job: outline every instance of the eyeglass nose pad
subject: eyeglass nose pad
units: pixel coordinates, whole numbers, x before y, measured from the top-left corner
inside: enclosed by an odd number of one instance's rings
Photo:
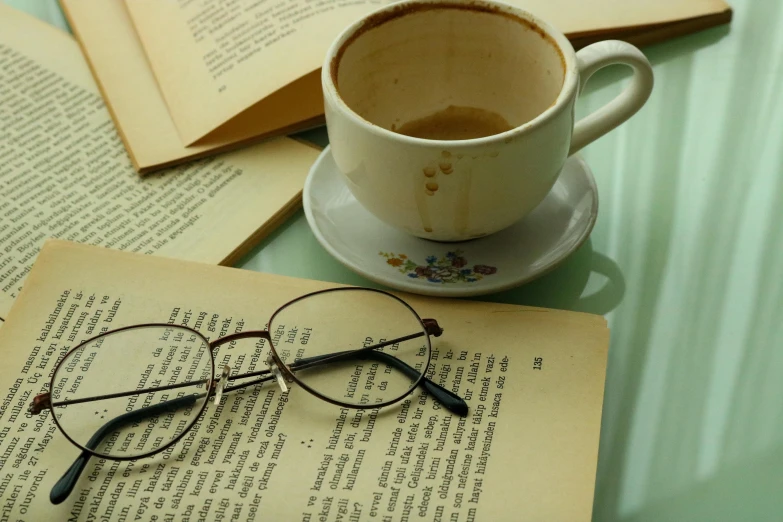
[[[214,403],[216,406],[220,403],[224,389],[226,385],[230,372],[230,368],[227,364],[223,369],[221,375],[218,380],[216,387],[215,394]]]
[[[266,363],[269,370],[275,378],[280,388],[283,393],[288,393],[288,387],[284,377],[277,364],[273,358],[271,354],[270,354],[267,359]]]

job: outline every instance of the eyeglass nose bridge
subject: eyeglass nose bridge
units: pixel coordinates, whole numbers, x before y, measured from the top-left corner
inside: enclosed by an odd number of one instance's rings
[[[222,370],[221,374],[215,386],[214,403],[216,406],[219,405],[231,371],[229,366],[225,365]]]
[[[269,370],[275,378],[280,388],[282,393],[286,393],[289,391],[286,379],[278,364],[271,353],[267,357],[266,363]]]

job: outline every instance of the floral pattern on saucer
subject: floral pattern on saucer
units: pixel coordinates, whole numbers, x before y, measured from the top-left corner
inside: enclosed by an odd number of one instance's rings
[[[386,258],[386,263],[411,279],[424,279],[431,283],[439,284],[456,283],[473,283],[482,279],[486,276],[497,274],[497,267],[479,264],[467,268],[468,262],[459,249],[445,253],[447,254],[439,259],[436,255],[431,255],[426,258],[426,264],[419,264],[410,259],[404,254],[396,254],[389,252],[379,252],[380,256]]]

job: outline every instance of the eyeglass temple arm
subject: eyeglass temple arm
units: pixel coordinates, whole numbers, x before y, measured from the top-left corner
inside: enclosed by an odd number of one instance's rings
[[[200,393],[174,399],[126,413],[112,419],[99,428],[84,446],[93,451],[107,435],[121,427],[167,411],[177,410],[192,405],[207,393]],[[348,358],[374,359],[390,365],[394,367],[412,379],[418,378],[419,371],[392,355],[375,351],[348,351],[302,359],[291,365],[291,370],[295,371],[305,365],[309,367]],[[84,450],[53,487],[50,494],[50,501],[54,504],[59,504],[69,496],[92,455]],[[424,376],[419,384],[431,395],[450,411],[464,417],[468,412],[468,405],[461,397]],[[271,380],[271,376],[267,376],[236,386],[224,389],[225,393]],[[231,379],[247,377],[250,375],[239,375]]]
[[[316,356],[298,360],[288,367],[293,372],[325,364],[347,359],[375,359],[394,367],[412,379],[417,379],[420,372],[403,361],[387,353],[374,351],[366,351],[362,350],[339,352],[331,354]],[[419,383],[431,396],[451,412],[463,417],[468,415],[468,405],[460,396],[424,376]],[[227,386],[222,392],[226,393],[259,384],[272,379],[268,374],[268,370],[243,374],[229,377],[229,382],[236,379],[246,378],[267,373],[265,377],[246,382],[235,386]]]
[[[353,358],[374,359],[379,360],[394,367],[412,379],[417,379],[420,375],[418,371],[403,361],[387,353],[375,351],[377,349],[423,336],[424,332],[412,334],[354,350],[304,358],[294,362],[289,367],[291,371],[296,371],[327,363]],[[467,416],[469,408],[466,402],[458,395],[424,376],[419,383],[425,390],[450,411],[462,417]],[[444,332],[435,319],[422,319],[426,333],[438,338]],[[254,385],[270,379],[270,376],[234,386],[225,388],[224,393]],[[269,370],[258,371],[229,377],[229,381],[264,374]]]
[[[29,409],[30,414],[38,414],[52,406],[64,406],[99,400],[103,400],[141,394],[142,393],[162,391],[206,383],[207,379],[160,386],[152,388],[140,389],[83,398],[59,401],[55,403],[51,403],[51,396],[50,392],[42,393],[34,397]],[[356,350],[341,352],[299,360],[294,364],[303,364],[308,363],[312,360],[317,360],[317,363],[329,362],[333,359],[337,361],[349,358],[349,354],[356,354],[392,345],[396,343],[423,336],[424,332],[414,334],[386,341]],[[443,330],[434,319],[422,319],[427,334],[437,337],[442,334]],[[270,370],[261,370],[229,377],[229,381],[242,378],[246,378],[259,375],[270,374]],[[255,336],[257,332],[242,332],[221,338],[221,342],[227,342],[233,339],[243,338],[249,334]],[[262,378],[223,390],[228,391],[242,388],[268,380],[267,378]],[[300,366],[296,369],[305,369]]]
[[[132,390],[97,396],[84,397],[77,399],[65,400],[52,403],[50,393],[43,393],[33,398],[29,411],[32,414],[38,414],[52,406],[64,406],[107,399],[118,398],[152,392],[157,392],[206,383],[207,379],[197,380],[149,388]],[[375,349],[413,338],[423,336],[419,333],[355,350],[341,352],[301,359],[289,367],[293,370],[299,370],[323,364],[354,358],[362,358],[365,352],[370,353]],[[229,377],[228,382],[255,376],[265,376],[236,386],[224,388],[224,393],[251,386],[271,379],[270,370],[266,369],[232,376]],[[402,361],[391,356],[398,363],[389,363],[399,368],[406,367],[405,372],[416,371]],[[430,381],[433,387],[438,385]],[[445,393],[452,393],[447,390],[443,389]]]
[[[340,352],[305,358],[294,362],[288,367],[292,371],[298,371],[322,364],[341,361],[346,359],[357,358],[380,360],[394,367],[412,379],[419,379],[419,371],[392,355],[375,350],[381,348],[405,341],[424,336],[426,334],[438,337],[444,332],[435,319],[422,319],[425,331],[385,341],[355,350]],[[468,415],[468,405],[461,397],[424,376],[419,383],[425,390],[450,411],[463,417]],[[271,378],[265,377],[236,386],[224,388],[224,393],[251,386]],[[248,373],[229,377],[229,382],[236,379],[245,378],[266,373],[268,370]]]
[[[387,346],[401,340],[397,339],[360,349],[301,359],[289,367],[293,371],[326,363],[352,358],[375,359],[395,367],[412,379],[418,378],[420,372],[403,361],[389,354],[374,351],[375,348]],[[106,435],[120,427],[166,411],[175,410],[192,405],[207,392],[174,399],[126,413],[112,419],[99,428],[84,447],[94,450]],[[84,450],[53,487],[49,497],[52,504],[59,504],[69,496],[92,455]],[[419,384],[450,411],[464,417],[468,412],[468,406],[461,397],[424,376]],[[440,336],[443,331],[434,320],[424,319],[424,324],[429,335]],[[271,376],[267,376],[236,386],[225,388],[224,393],[240,389],[270,380]],[[268,369],[263,371],[233,376],[228,380],[233,380],[267,373]],[[138,389],[131,392],[114,394],[100,398],[107,398],[140,393]],[[43,406],[36,403],[37,408],[30,408],[37,414]],[[423,333],[405,337],[405,340],[423,335]],[[169,388],[194,384],[184,383],[180,385],[174,385]],[[80,401],[64,401],[75,403]]]
[[[194,394],[174,399],[126,413],[111,419],[98,429],[84,446],[94,451],[105,437],[122,426],[144,420],[146,418],[170,411],[192,406],[200,398],[207,394],[205,392],[200,394]],[[92,455],[84,449],[74,462],[54,485],[50,493],[50,501],[56,505],[68,498]]]
[[[84,446],[93,451],[106,436],[121,427],[167,411],[177,410],[192,405],[207,393],[200,393],[174,399],[126,413],[112,419],[99,428]],[[394,356],[382,352],[372,351],[362,352],[348,351],[339,353],[313,357],[297,361],[297,363],[313,366],[346,358],[353,358],[374,359],[393,366],[413,380],[419,376],[419,371]],[[82,452],[53,487],[50,494],[50,501],[54,504],[59,504],[68,498],[92,455],[86,451]],[[468,406],[462,398],[424,376],[419,384],[431,395],[450,411],[464,417],[468,412]],[[271,380],[272,376],[268,376],[226,389],[225,393]],[[296,372],[296,367],[292,364],[291,369]],[[236,376],[231,379],[241,378],[243,376]]]
[[[393,355],[378,351],[361,349],[301,359],[290,365],[291,371],[297,371],[315,366],[319,363],[330,363],[346,359],[374,359],[392,366],[413,380],[418,379],[420,375],[419,371]],[[418,383],[439,402],[450,411],[463,417],[468,415],[468,405],[460,396],[424,376]]]
[[[425,328],[425,332],[419,332],[389,340],[385,340],[379,343],[353,350],[334,353],[300,360],[295,363],[300,365],[296,369],[305,369],[309,364],[302,365],[312,360],[320,362],[334,362],[350,358],[354,355],[361,357],[361,353],[374,351],[375,349],[393,345],[402,342],[418,338],[427,334],[438,338],[444,331],[434,319],[422,319],[422,323]],[[403,364],[406,363],[399,361]]]
[[[419,383],[424,389],[447,409],[453,413],[463,417],[468,415],[468,405],[462,397],[424,376]],[[379,360],[395,367],[412,379],[416,379],[420,374],[419,370],[415,369],[403,361],[389,354],[382,352],[373,351],[362,354],[367,358]]]

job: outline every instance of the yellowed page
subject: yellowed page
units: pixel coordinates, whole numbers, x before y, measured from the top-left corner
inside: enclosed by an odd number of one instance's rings
[[[142,173],[212,153],[237,147],[273,134],[280,134],[320,124],[323,107],[317,78],[304,78],[278,94],[269,97],[235,121],[214,132],[197,145],[185,147],[180,139],[123,3],[119,1],[85,0],[60,0],[71,27],[84,52],[84,57],[70,37],[51,27],[38,23],[37,31],[53,33],[48,38],[59,41],[58,65],[63,72],[73,68],[82,70],[86,58],[136,169]],[[40,47],[41,58],[51,54],[48,48]]]
[[[403,403],[363,412],[329,404],[294,386],[286,395],[270,382],[224,395],[220,407],[210,404],[202,419],[172,450],[133,462],[91,460],[67,501],[55,507],[48,502],[48,491],[80,452],[56,430],[49,415],[31,416],[24,412],[33,396],[48,388],[46,380],[58,358],[72,345],[105,329],[152,321],[191,325],[213,339],[226,332],[262,329],[275,309],[294,297],[329,286],[325,283],[139,255],[56,241],[46,245],[0,336],[4,362],[0,367],[3,408],[0,417],[0,454],[3,458],[0,491],[9,518],[30,520],[151,519],[164,520],[320,520],[535,520],[574,522],[591,520],[608,339],[604,318],[584,314],[477,302],[405,297],[422,317],[435,317],[446,331],[434,340],[430,378],[467,398],[470,413],[463,419],[448,412],[416,390]],[[263,366],[268,347],[246,350],[239,344],[233,348],[218,348],[217,359],[237,373]],[[323,332],[287,325],[277,334],[281,350],[315,340]],[[358,376],[359,386],[370,376],[366,368]],[[150,357],[156,371],[161,361]]]
[[[722,0],[602,0],[590,1],[560,0],[510,0],[509,3],[538,15],[543,19],[551,23],[570,38],[575,38],[585,33],[606,32],[605,38],[610,38],[613,32],[629,28],[668,23],[717,14],[729,10],[728,4]]]
[[[387,2],[376,0],[361,0],[343,3],[330,0],[314,3],[303,0],[284,0],[280,2],[233,2],[225,0],[176,1],[143,0],[125,0],[157,80],[183,142],[191,144],[260,100],[319,67],[329,44],[345,26]],[[603,0],[599,2],[576,2],[572,0],[509,0],[513,4],[530,11],[548,21],[570,36],[675,21],[717,13],[729,9],[722,0]]]
[[[318,151],[286,138],[223,156],[213,157],[140,179],[134,171],[84,63],[71,62],[66,69],[57,56],[76,50],[74,43],[25,14],[0,4],[0,120],[3,126],[0,149],[0,318],[5,316],[45,238],[58,237],[116,248],[213,263],[229,262],[267,231],[298,204],[305,176]]]
[[[281,2],[228,2],[221,0],[180,1],[128,0],[126,4],[183,143],[192,144],[252,105],[320,67],[327,47],[343,27],[383,3],[379,0],[307,2],[303,0],[285,0]],[[293,112],[297,106],[290,104],[278,109]]]

